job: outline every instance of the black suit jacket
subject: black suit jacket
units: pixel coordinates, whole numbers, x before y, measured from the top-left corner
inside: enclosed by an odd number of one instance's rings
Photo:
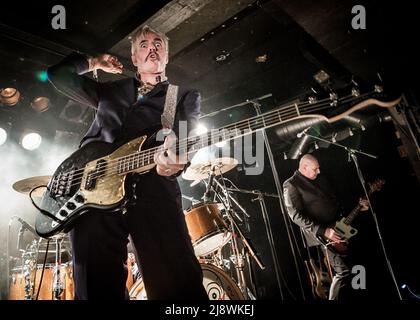
[[[309,246],[312,246],[320,244],[316,237],[324,234],[326,227],[338,219],[340,210],[340,206],[336,198],[332,189],[326,180],[322,176],[318,176],[316,180],[313,181],[305,177],[297,170],[292,177],[285,181],[283,185],[284,189],[284,196],[285,204],[288,214],[294,223],[301,227]]]
[[[97,110],[95,118],[88,131],[81,141],[81,146],[92,141],[103,141],[111,143],[121,138],[125,135],[123,128],[124,123],[131,107],[137,103],[137,93],[138,81],[134,78],[128,78],[116,81],[104,83],[97,82],[83,75],[88,71],[88,62],[86,57],[77,53],[73,53],[57,64],[48,69],[48,76],[50,81],[55,87],[59,91],[73,100],[85,105],[95,108]],[[198,121],[200,113],[200,93],[196,90],[191,90],[180,87],[179,89],[177,103],[177,111],[175,117],[174,131],[177,132],[177,126],[178,120],[186,120],[190,132],[196,125]],[[163,82],[155,87],[152,91],[148,93],[144,103],[154,106],[163,106],[165,101],[166,93],[168,82]],[[150,126],[155,125],[155,123],[150,123]]]

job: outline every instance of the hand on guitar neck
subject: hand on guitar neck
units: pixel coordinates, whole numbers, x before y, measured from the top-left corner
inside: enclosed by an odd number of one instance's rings
[[[345,237],[345,233],[340,233],[339,231],[342,224],[337,223],[333,228],[329,227],[325,229],[324,236],[328,241],[327,245],[332,246],[335,251],[339,253],[343,253],[343,254],[347,252],[348,238],[349,237]],[[369,208],[369,204],[368,200],[364,198],[360,198],[358,204],[352,212],[367,211]],[[340,228],[337,231],[336,228]]]

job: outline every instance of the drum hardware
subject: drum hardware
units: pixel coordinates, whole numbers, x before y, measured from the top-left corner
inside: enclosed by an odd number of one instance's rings
[[[220,269],[227,270],[232,269],[236,274],[237,283],[240,290],[245,299],[255,297],[250,292],[246,284],[244,271],[245,269],[245,257],[251,256],[257,263],[261,269],[265,268],[248,241],[244,236],[234,218],[243,223],[243,220],[233,208],[232,203],[236,205],[246,217],[251,217],[237,200],[231,196],[224,182],[223,173],[233,169],[237,164],[237,160],[230,158],[218,158],[204,163],[197,163],[187,168],[182,177],[187,180],[201,181],[206,185],[206,189],[202,198],[203,202],[186,211],[185,217],[196,255],[200,257],[201,262],[205,256],[207,259],[207,263]],[[220,241],[220,230],[225,228],[229,235],[229,243],[232,254],[227,260],[223,255],[221,250],[227,241]],[[238,242],[240,240],[246,250],[240,253]],[[223,184],[219,182],[216,176],[221,176],[221,180]],[[218,226],[217,230],[213,230],[215,226]],[[232,263],[234,268],[230,267]]]
[[[217,179],[214,180],[218,187],[218,189],[212,188],[217,198],[221,200],[225,208],[226,219],[230,225],[230,229],[233,235],[230,243],[232,252],[233,253],[230,258],[235,268],[238,284],[243,294],[246,299],[251,298],[248,294],[248,289],[246,283],[244,271],[245,269],[245,257],[248,253],[253,258],[261,269],[264,271],[265,267],[246,238],[245,238],[241,229],[233,217],[234,215],[239,221],[243,221],[233,208],[232,203],[239,204],[229,193],[225,184],[222,175],[221,179],[223,184]],[[238,238],[247,250],[242,253],[239,251],[238,240]],[[243,207],[239,205],[240,209],[244,213],[246,217],[251,217],[250,216]]]
[[[202,198],[204,202],[208,202],[211,200],[210,196],[214,178],[216,174],[216,165],[212,164],[210,168],[209,174],[208,181],[206,188],[206,190]]]
[[[65,286],[62,281],[60,271],[61,273],[61,241],[64,239],[57,239],[59,238],[55,239],[56,249],[56,260],[54,269],[53,298],[57,300],[61,300],[61,296],[64,290]]]
[[[255,253],[255,249],[253,249],[250,243],[244,236],[240,228],[235,221],[236,220],[231,220],[234,225],[235,229],[239,234],[240,238],[247,249],[247,250],[251,256],[256,262],[263,271],[266,268]],[[228,187],[222,185],[219,181],[215,180],[218,185],[224,193],[226,201],[230,207],[231,208],[230,200],[231,201],[238,205],[238,206],[245,215],[246,217],[250,217],[250,216],[246,211],[238,202],[235,198],[230,195],[229,191],[235,189],[227,188]],[[230,212],[236,212],[232,209],[226,211]],[[243,221],[239,219],[241,222]]]
[[[193,206],[199,203],[201,201],[194,198],[195,197],[191,197],[183,195],[182,194],[182,198],[183,198],[190,201],[192,203],[192,207]]]
[[[7,273],[9,276],[8,296],[10,300],[38,300],[38,298],[42,300],[52,300],[73,299],[73,290],[71,265],[62,265],[62,253],[71,251],[67,248],[62,247],[67,243],[62,236],[55,238],[55,265],[47,264],[47,257],[49,245],[49,240],[45,248],[43,245],[43,239],[41,238],[32,241],[26,248],[22,249],[22,238],[24,231],[30,231],[35,233],[33,228],[21,218],[14,216],[13,219],[17,218],[22,225],[19,231],[17,244],[18,250],[21,254],[21,258],[16,258],[10,257],[8,265],[8,269]],[[41,252],[45,252],[44,263],[38,265],[38,259]],[[10,232],[7,239],[10,240]]]

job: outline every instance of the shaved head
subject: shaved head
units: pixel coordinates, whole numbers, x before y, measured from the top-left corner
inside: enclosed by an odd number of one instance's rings
[[[300,168],[305,165],[312,164],[318,164],[318,161],[313,155],[309,154],[304,154],[300,160],[299,164],[299,168]]]
[[[303,175],[309,179],[314,180],[315,180],[317,176],[320,172],[320,168],[318,160],[312,155],[310,154],[307,154],[303,155],[299,162],[299,172]]]

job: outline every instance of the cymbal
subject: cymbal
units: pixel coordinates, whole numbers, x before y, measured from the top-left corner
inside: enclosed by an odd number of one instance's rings
[[[47,185],[51,178],[51,176],[34,176],[36,177],[32,177],[15,182],[12,187],[15,191],[28,195],[32,189],[38,186],[45,185]],[[45,187],[41,188],[39,188],[35,190],[32,194],[33,197],[42,197],[43,194],[45,190]]]
[[[215,166],[215,174],[216,176],[227,172],[237,166],[238,162],[236,159],[227,157],[222,158],[218,158],[212,159],[202,163],[191,164],[187,169],[182,175],[183,178],[187,180],[202,180],[208,178],[212,167]]]

